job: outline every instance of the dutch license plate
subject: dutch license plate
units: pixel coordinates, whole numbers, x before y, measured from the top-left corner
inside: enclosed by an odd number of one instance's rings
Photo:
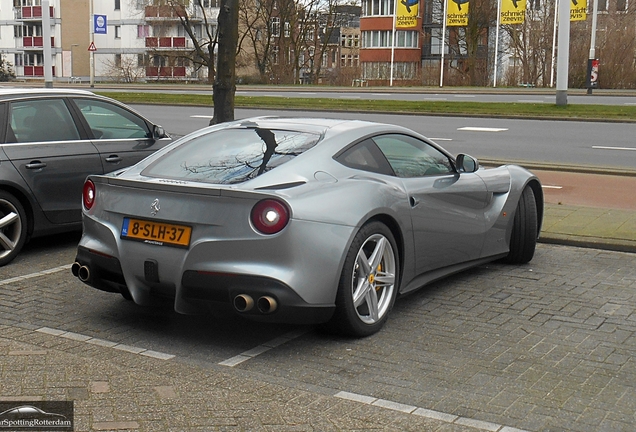
[[[121,233],[121,238],[125,239],[141,241],[149,244],[160,245],[165,245],[183,247],[189,247],[191,236],[192,228],[188,226],[159,222],[130,218],[124,218]]]

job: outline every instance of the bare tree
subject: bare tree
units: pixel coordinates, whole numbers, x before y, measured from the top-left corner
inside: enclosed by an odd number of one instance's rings
[[[189,55],[189,60],[197,67],[207,69],[207,75],[208,83],[213,83],[215,75],[215,52],[218,41],[218,28],[216,24],[216,14],[211,13],[209,6],[205,6],[202,0],[194,0],[192,3],[188,0],[166,0],[167,4],[179,19],[182,27],[192,43],[193,49]],[[199,33],[196,29],[201,29]]]

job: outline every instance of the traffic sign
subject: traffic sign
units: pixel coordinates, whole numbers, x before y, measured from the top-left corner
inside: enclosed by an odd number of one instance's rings
[[[88,51],[93,51],[91,52],[97,51],[97,49],[94,43],[95,42],[91,42],[88,48]]]

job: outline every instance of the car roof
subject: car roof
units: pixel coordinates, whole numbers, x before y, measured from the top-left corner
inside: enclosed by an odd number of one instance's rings
[[[96,96],[95,94],[89,91],[80,89],[48,88],[12,87],[0,87],[0,100],[5,99],[12,99],[17,97],[30,96],[65,96],[69,95],[82,96]]]

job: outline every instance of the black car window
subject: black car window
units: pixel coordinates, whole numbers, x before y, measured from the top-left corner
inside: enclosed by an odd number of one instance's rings
[[[143,119],[128,111],[114,104],[103,101],[88,99],[78,98],[73,100],[80,109],[82,114],[89,125],[96,139],[118,139],[141,138],[150,138],[152,135],[146,123]]]
[[[387,160],[377,146],[371,139],[367,139],[347,149],[336,156],[336,160],[346,166],[351,168],[389,175],[395,175]]]
[[[386,157],[397,176],[405,178],[454,173],[454,169],[449,157],[433,146],[425,142],[410,136],[397,134],[388,134],[372,138]]]
[[[142,174],[151,177],[167,178],[223,184],[236,184],[252,179],[281,165],[314,146],[320,140],[320,135],[303,132],[283,130],[273,130],[257,127],[255,128],[234,128],[220,130],[196,137],[176,147],[145,169]]]
[[[55,141],[68,141],[77,140],[80,138],[78,130],[63,99],[41,99],[39,100],[30,100],[11,103],[10,112],[10,126],[13,136],[9,132],[8,136],[11,138],[15,137],[15,142],[23,143],[30,142]]]

